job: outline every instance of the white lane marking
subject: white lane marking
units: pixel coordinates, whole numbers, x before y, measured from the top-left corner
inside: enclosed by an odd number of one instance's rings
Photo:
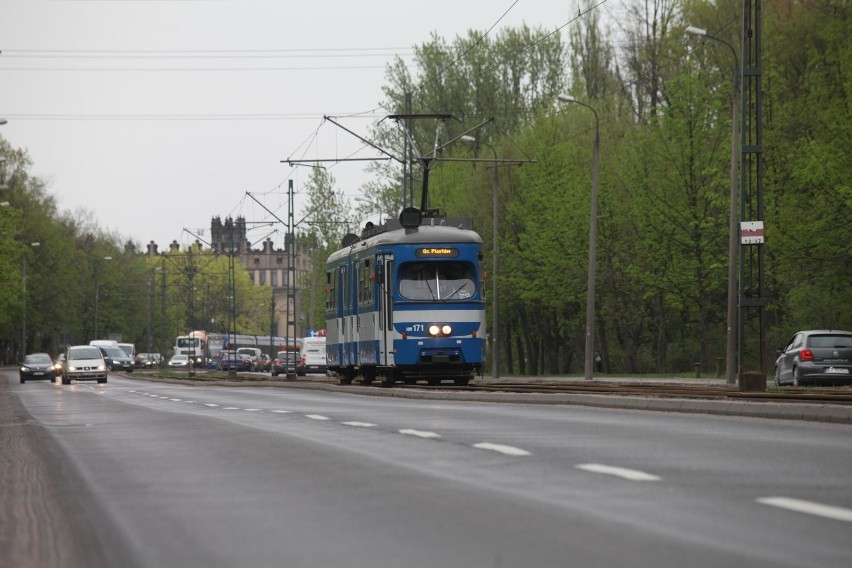
[[[205,403],[204,405],[208,407],[216,407],[220,406],[218,404],[210,403]]]
[[[378,426],[376,424],[368,423],[364,422],[350,421],[348,422],[342,422],[343,425],[348,425],[348,426],[368,428],[374,427]]]
[[[416,429],[402,429],[398,431],[400,434],[416,436],[422,438],[440,438],[439,434],[433,432],[414,430]]]
[[[840,507],[834,506],[798,499],[778,496],[780,497],[766,497],[755,499],[758,503],[799,512],[818,516],[830,519],[848,522],[852,522],[852,510]]]
[[[167,396],[160,396],[157,398],[159,398],[164,400],[170,398]]]
[[[633,481],[658,481],[662,479],[658,476],[637,470],[599,464],[581,464],[574,467],[582,470],[616,476]]]
[[[255,412],[262,411],[262,409],[258,408],[246,408],[245,411],[250,412]]]
[[[221,409],[226,410],[240,410],[240,408],[236,407],[224,407]]]
[[[325,420],[329,420],[331,419],[327,417],[322,415],[313,414],[309,414],[305,416],[310,419],[323,421]]]
[[[183,401],[188,404],[193,404],[198,402],[194,400],[185,400],[187,401]]]
[[[290,413],[293,411],[276,409],[277,410],[271,410],[272,413],[285,414]]]
[[[517,447],[487,442],[479,443],[473,445],[475,448],[494,451],[511,456],[527,456],[532,454],[530,452]]]
[[[176,402],[180,402],[181,400],[182,399],[175,398],[171,398],[168,400]]]

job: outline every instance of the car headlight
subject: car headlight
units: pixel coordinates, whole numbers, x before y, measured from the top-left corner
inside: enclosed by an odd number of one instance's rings
[[[21,372],[27,372],[28,370],[28,368],[23,366],[20,369]]]
[[[69,366],[68,369],[68,371],[75,371],[78,369],[74,366]]]
[[[98,371],[104,371],[106,370],[106,366],[104,365],[99,365],[98,367]]]

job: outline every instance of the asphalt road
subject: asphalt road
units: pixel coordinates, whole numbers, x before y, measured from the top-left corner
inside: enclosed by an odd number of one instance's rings
[[[0,476],[0,566],[253,567],[345,567],[753,566],[852,566],[852,429],[847,425],[569,406],[399,399],[292,389],[197,387],[156,383],[111,376],[109,384],[18,383],[14,372],[0,377]]]

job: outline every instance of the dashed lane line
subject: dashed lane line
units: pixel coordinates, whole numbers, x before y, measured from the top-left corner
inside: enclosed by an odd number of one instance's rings
[[[353,421],[342,422],[343,426],[344,425],[355,427],[368,428],[376,427],[378,425],[376,424],[363,422]]]
[[[321,421],[330,420],[330,418],[322,415],[314,414],[307,414],[306,417],[313,420],[317,420]]]
[[[473,444],[474,448],[493,451],[506,455],[513,456],[527,456],[532,454],[530,452],[517,447],[487,442]]]
[[[399,432],[400,434],[409,435],[422,438],[431,439],[440,438],[440,435],[436,433],[427,431],[423,431],[412,429],[400,429]]]
[[[847,522],[852,522],[852,510],[844,508],[799,499],[777,496],[775,497],[765,497],[756,499],[756,502],[766,505],[813,515],[829,519]]]
[[[610,475],[633,481],[660,481],[661,477],[651,474],[642,471],[601,464],[579,464],[575,468],[590,472]]]

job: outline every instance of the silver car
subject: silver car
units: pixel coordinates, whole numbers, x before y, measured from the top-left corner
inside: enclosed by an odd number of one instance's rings
[[[809,330],[797,332],[784,347],[778,349],[779,356],[775,364],[775,385],[791,384],[797,386],[806,384],[825,385],[852,384],[852,332],[837,330]]]
[[[97,380],[98,383],[107,383],[107,366],[102,353],[98,347],[89,345],[80,345],[78,346],[71,346],[67,348],[63,365],[62,376],[62,384],[67,385],[73,380],[77,381],[84,380]]]

